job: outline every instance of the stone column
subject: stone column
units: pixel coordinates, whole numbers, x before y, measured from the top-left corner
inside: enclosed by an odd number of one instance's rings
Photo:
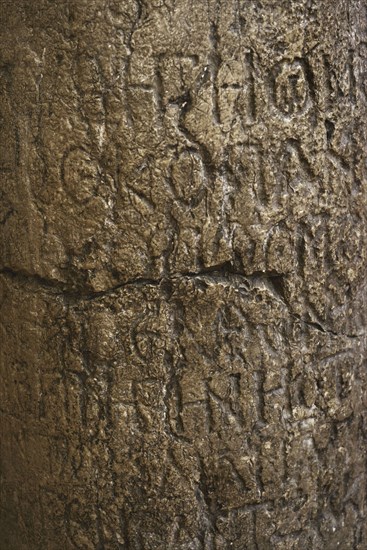
[[[19,0],[2,2],[0,39],[1,315],[1,494],[0,547],[5,550],[336,550],[367,550],[366,473],[366,199],[367,5],[365,0]]]

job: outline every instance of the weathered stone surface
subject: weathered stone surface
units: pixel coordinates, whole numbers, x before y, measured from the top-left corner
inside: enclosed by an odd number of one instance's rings
[[[340,0],[333,2],[249,0],[53,1],[19,2],[2,6],[0,74],[1,277],[1,546],[4,550],[111,549],[366,549],[366,344],[365,331],[366,263],[366,73],[367,3],[363,0]]]

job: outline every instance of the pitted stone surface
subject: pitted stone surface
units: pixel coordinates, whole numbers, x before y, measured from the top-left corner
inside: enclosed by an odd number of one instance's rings
[[[3,3],[0,64],[1,396],[2,517],[0,545],[1,549],[228,549],[366,549],[366,283],[366,70],[367,3],[363,0],[339,0],[335,2],[292,1],[84,0]]]

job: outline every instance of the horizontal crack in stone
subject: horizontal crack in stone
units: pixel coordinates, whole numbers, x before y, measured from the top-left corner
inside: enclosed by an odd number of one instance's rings
[[[199,280],[215,284],[236,285],[242,284],[246,291],[261,289],[255,284],[268,283],[267,288],[278,301],[284,305],[290,316],[302,323],[322,333],[337,337],[356,339],[364,337],[365,333],[353,334],[338,333],[316,322],[308,320],[292,312],[290,307],[279,290],[280,285],[273,282],[279,282],[288,273],[281,273],[270,271],[258,271],[248,274],[236,270],[229,261],[225,263],[209,267],[196,272],[181,272],[158,278],[150,278],[138,277],[121,282],[111,287],[97,291],[71,285],[57,279],[48,278],[22,270],[16,270],[6,267],[0,269],[0,274],[24,284],[31,284],[41,287],[44,291],[48,291],[55,295],[71,301],[91,301],[111,295],[126,287],[143,286],[158,286],[172,284],[181,280]]]

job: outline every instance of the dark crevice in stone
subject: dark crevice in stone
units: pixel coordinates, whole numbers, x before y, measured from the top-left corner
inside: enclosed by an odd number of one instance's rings
[[[291,315],[302,323],[322,333],[331,335],[335,337],[344,337],[352,339],[358,339],[363,337],[366,335],[363,333],[353,334],[343,333],[339,333],[328,328],[324,326],[317,322],[305,320],[305,319],[298,315],[291,313]]]
[[[157,278],[137,277],[123,281],[100,291],[95,291],[87,287],[78,286],[56,279],[44,277],[36,273],[31,273],[24,270],[17,270],[6,267],[0,269],[0,274],[11,279],[18,281],[19,283],[30,284],[41,287],[58,295],[68,296],[83,299],[92,299],[102,297],[113,293],[124,287],[133,286],[166,286],[183,279],[200,279],[205,278],[209,281],[215,283],[223,283],[227,284],[242,282],[250,289],[251,283],[271,280],[273,286],[279,286],[273,281],[277,281],[284,275],[274,272],[263,272],[258,271],[248,274],[235,269],[229,261],[224,263],[212,266],[197,271],[179,272]]]
[[[181,272],[158,278],[150,278],[138,277],[124,281],[106,289],[96,291],[83,287],[77,287],[59,280],[45,277],[22,270],[16,270],[5,267],[0,270],[0,274],[21,284],[35,286],[70,301],[90,301],[113,294],[123,288],[130,287],[159,286],[164,294],[172,294],[174,282],[186,280],[196,280],[203,283],[230,285],[242,285],[247,291],[260,289],[257,285],[263,284],[287,309],[289,314],[300,322],[322,333],[337,337],[344,337],[356,339],[366,336],[362,333],[358,334],[351,334],[339,333],[328,328],[315,321],[307,320],[299,315],[292,312],[290,306],[285,299],[283,289],[283,280],[286,273],[280,273],[273,271],[255,271],[249,274],[239,271],[229,262],[208,267],[195,272]]]
[[[24,284],[32,284],[40,287],[46,291],[50,291],[56,295],[78,299],[93,299],[105,296],[113,293],[121,288],[128,286],[143,286],[145,285],[158,286],[163,279],[136,278],[122,282],[101,291],[94,291],[89,288],[75,286],[57,279],[47,278],[21,270],[16,270],[9,268],[1,268],[0,274]]]

